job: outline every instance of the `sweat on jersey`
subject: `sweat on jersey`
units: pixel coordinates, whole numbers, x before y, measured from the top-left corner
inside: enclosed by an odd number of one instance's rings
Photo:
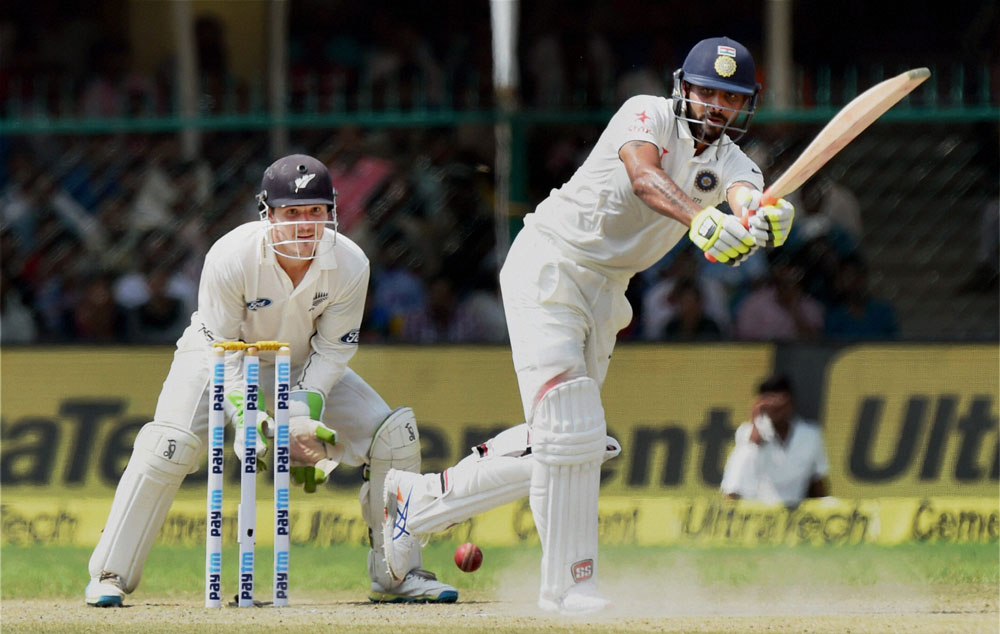
[[[317,249],[317,254],[299,285],[294,287],[265,240],[266,221],[253,221],[235,228],[219,239],[207,253],[200,281],[197,311],[193,313],[191,323],[178,343],[178,348],[204,347],[207,357],[214,342],[241,340],[248,342],[270,340],[288,342],[291,348],[292,380],[298,387],[327,394],[343,375],[349,361],[356,352],[369,278],[369,261],[359,246],[344,236],[326,230]],[[228,355],[226,373],[227,384],[238,385],[241,380],[240,355]],[[262,361],[273,363],[273,352],[260,352]]]
[[[525,220],[525,225],[534,227],[548,237],[567,258],[606,273],[631,275],[644,270],[662,258],[688,231],[684,225],[653,210],[635,195],[625,167],[618,154],[624,144],[631,141],[648,141],[660,151],[660,165],[673,182],[702,207],[715,206],[726,200],[726,192],[733,183],[746,181],[763,190],[763,177],[760,169],[727,136],[721,145],[717,142],[696,157],[694,139],[686,122],[675,118],[673,99],[647,95],[629,98],[612,118],[589,155],[566,184],[552,192]]]

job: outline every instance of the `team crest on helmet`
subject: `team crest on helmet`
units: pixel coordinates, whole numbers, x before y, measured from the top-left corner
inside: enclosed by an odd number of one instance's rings
[[[713,171],[705,169],[697,173],[695,180],[695,184],[698,190],[705,192],[709,192],[715,189],[718,183],[718,176]]]
[[[306,174],[299,177],[294,180],[295,193],[297,193],[303,188],[307,187],[310,181],[315,178],[316,174]]]
[[[731,57],[724,55],[719,55],[714,62],[714,69],[719,76],[724,77],[730,77],[734,75],[737,69],[736,61]]]

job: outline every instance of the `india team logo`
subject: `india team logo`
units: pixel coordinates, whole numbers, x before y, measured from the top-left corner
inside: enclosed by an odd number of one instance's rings
[[[714,64],[714,68],[718,75],[722,77],[730,77],[735,74],[737,67],[736,61],[732,57],[721,55],[716,58]]]
[[[695,178],[695,185],[697,189],[703,192],[709,192],[715,189],[718,183],[718,177],[712,170],[705,169],[698,172]]]

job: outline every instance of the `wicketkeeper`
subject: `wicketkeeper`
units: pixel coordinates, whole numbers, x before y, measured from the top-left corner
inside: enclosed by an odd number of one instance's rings
[[[346,366],[357,349],[369,277],[369,262],[359,247],[337,232],[336,196],[327,167],[311,156],[293,155],[279,159],[265,170],[258,199],[261,220],[242,224],[218,240],[206,255],[199,291],[198,308],[177,344],[177,350],[158,399],[153,421],[140,428],[131,457],[117,489],[107,523],[90,561],[86,603],[95,606],[117,606],[138,586],[145,561],[182,480],[199,467],[207,432],[209,360],[213,343],[233,340],[289,342],[291,348],[293,389],[290,408],[292,475],[311,493],[336,465],[366,466],[367,479],[360,492],[362,513],[371,530],[372,546],[368,558],[372,601],[454,602],[459,593],[422,568],[419,548],[414,549],[401,578],[390,577],[382,550],[383,483],[389,468],[420,472],[419,433],[411,408],[392,408],[359,376]],[[227,358],[228,414],[237,427],[242,426],[241,353]],[[274,394],[274,352],[261,352],[260,393]],[[266,437],[270,420],[264,419],[259,437]],[[258,447],[258,456],[267,448],[263,440]]]

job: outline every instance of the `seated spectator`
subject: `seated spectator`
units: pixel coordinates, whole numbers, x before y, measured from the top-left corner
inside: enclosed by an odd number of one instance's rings
[[[788,252],[799,252],[808,247],[811,242],[821,238],[841,257],[855,253],[859,247],[861,226],[859,218],[856,222],[849,219],[857,210],[858,203],[853,193],[831,181],[820,178],[819,184],[808,181],[800,192],[792,193],[788,198],[796,207],[797,212],[795,221],[783,248]],[[832,191],[838,200],[834,201],[828,197]],[[837,214],[849,218],[843,221]]]
[[[354,233],[359,229],[373,230],[368,227],[357,227],[367,221],[367,210],[370,200],[376,192],[392,175],[394,171],[393,163],[373,152],[371,139],[365,136],[361,128],[345,127],[340,131],[336,140],[327,150],[329,157],[325,162],[329,166],[331,176],[338,192],[337,203],[339,230],[354,238]]]
[[[894,339],[898,334],[898,326],[894,308],[888,303],[871,297],[869,291],[867,267],[859,257],[851,257],[841,261],[836,280],[836,285],[839,299],[828,312],[825,324],[825,331],[828,336],[834,338],[859,339]]]
[[[115,302],[110,277],[103,275],[93,275],[85,280],[73,302],[64,314],[65,329],[72,339],[82,342],[125,342],[128,338],[126,311]]]
[[[156,98],[154,86],[151,78],[131,70],[132,60],[131,44],[119,37],[102,38],[94,44],[90,53],[92,74],[82,93],[80,104],[81,114],[86,117],[118,117],[130,115],[150,113],[156,111]]]
[[[676,313],[664,329],[662,339],[677,341],[694,341],[717,340],[721,339],[721,329],[715,321],[706,315],[704,311],[701,292],[696,282],[692,280],[680,280],[674,287],[670,296],[670,303],[676,307]]]
[[[488,268],[472,283],[472,287],[460,300],[455,319],[456,342],[471,343],[503,343],[509,339],[504,311],[499,292],[498,279],[495,272]]]
[[[657,340],[661,338],[668,323],[676,317],[678,306],[673,299],[673,292],[677,285],[683,282],[691,282],[696,286],[705,316],[715,324],[720,333],[728,333],[731,321],[726,290],[717,279],[710,277],[703,277],[698,274],[703,262],[707,262],[689,242],[687,247],[677,252],[673,260],[660,274],[662,278],[656,282],[644,293],[642,303],[643,335],[648,340]]]
[[[38,336],[38,327],[34,316],[21,292],[9,277],[8,271],[0,269],[0,343],[5,345],[12,344],[26,344],[35,342]]]
[[[976,253],[975,267],[970,275],[959,287],[959,293],[996,293],[1000,285],[1000,198],[994,197],[986,202],[982,209],[980,217],[980,227]]]
[[[445,277],[438,277],[430,282],[427,287],[427,300],[424,306],[407,314],[405,318],[404,330],[400,340],[410,343],[438,343],[456,340],[455,321],[458,305],[458,301],[451,281]]]
[[[810,238],[791,252],[791,257],[802,270],[803,277],[802,284],[803,290],[810,296],[818,300],[827,309],[837,302],[836,278],[841,261],[844,257],[852,257],[852,253],[840,254],[831,241],[828,234],[820,234]]]
[[[826,176],[820,176],[815,178],[807,180],[802,189],[804,208],[815,209],[817,217],[826,218],[840,231],[844,232],[855,245],[861,240],[863,229],[861,215],[860,202],[852,190],[838,182]]]
[[[420,262],[414,259],[411,247],[400,233],[395,233],[387,239],[380,254],[384,259],[384,265],[373,270],[374,286],[374,305],[372,309],[372,324],[386,335],[389,340],[394,341],[404,338],[406,331],[406,321],[409,315],[425,311],[428,303],[427,289],[419,271]]]
[[[775,375],[761,383],[758,390],[759,395],[751,410],[750,420],[741,424],[735,432],[735,446],[728,458],[724,470],[721,486],[721,492],[731,499],[744,499],[795,506],[806,498],[823,497],[829,495],[828,473],[829,465],[821,430],[815,423],[804,419],[796,413],[793,388],[789,379],[782,375]]]
[[[824,327],[824,311],[820,302],[806,294],[802,286],[803,278],[802,268],[785,257],[778,257],[771,266],[770,283],[748,295],[740,305],[737,311],[736,329],[737,337],[744,340],[781,341],[806,341],[816,339]]]
[[[146,281],[147,299],[129,314],[130,328],[129,338],[133,343],[150,344],[164,344],[176,342],[189,322],[190,313],[185,310],[185,302],[170,294],[171,272],[169,268],[162,266],[152,269]]]

